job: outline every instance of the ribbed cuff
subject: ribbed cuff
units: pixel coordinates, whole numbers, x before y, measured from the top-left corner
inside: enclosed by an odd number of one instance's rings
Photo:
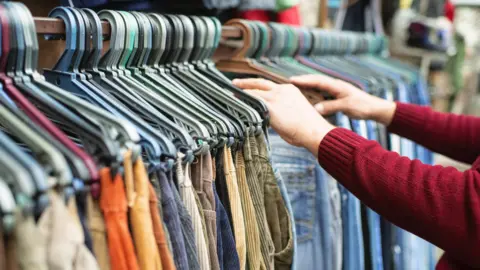
[[[418,133],[418,128],[426,124],[424,119],[425,115],[422,110],[428,110],[429,108],[422,106],[397,102],[396,103],[396,109],[391,124],[387,128],[389,132],[404,136],[410,132],[416,130]]]
[[[356,149],[361,145],[369,141],[364,138],[347,129],[341,128],[335,128],[326,135],[319,145],[318,154],[318,160],[320,164],[324,169],[338,180],[342,179],[349,176],[351,172],[350,168],[352,164]]]

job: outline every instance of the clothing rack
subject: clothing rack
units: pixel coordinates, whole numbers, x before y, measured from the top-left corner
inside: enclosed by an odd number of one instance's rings
[[[36,30],[38,34],[61,34],[65,33],[65,25],[63,21],[59,19],[54,18],[42,17],[34,17],[35,22]],[[241,30],[235,27],[229,26],[222,26],[222,38],[238,38],[242,37]],[[110,36],[110,25],[106,22],[102,22],[104,36]]]

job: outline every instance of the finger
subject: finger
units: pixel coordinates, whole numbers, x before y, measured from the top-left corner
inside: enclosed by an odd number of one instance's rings
[[[256,89],[245,89],[245,92],[251,95],[260,99],[266,103],[272,99],[272,95],[274,95],[270,92]]]
[[[318,112],[322,115],[329,115],[343,110],[344,108],[344,104],[342,100],[327,100],[329,101],[325,101],[315,104],[314,106],[317,111]]]
[[[345,88],[345,84],[344,82],[331,77],[325,75],[315,74],[310,75],[296,76],[290,78],[291,83],[301,88],[315,88],[326,91],[332,95],[337,96],[341,94]]]
[[[236,79],[231,82],[236,86],[240,88],[247,89],[270,90],[277,86],[278,85],[270,81],[263,79],[255,78],[251,78],[249,79]]]

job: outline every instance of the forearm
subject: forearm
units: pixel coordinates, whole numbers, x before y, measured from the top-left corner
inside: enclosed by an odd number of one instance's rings
[[[473,163],[480,152],[480,140],[478,140],[480,133],[480,118],[470,116],[458,115],[436,112],[432,110],[428,107],[401,103],[397,103],[395,112],[389,124],[388,129],[391,132],[412,140],[434,151],[463,162]]]
[[[474,267],[480,267],[480,251],[474,248],[480,240],[478,224],[480,217],[478,195],[480,176],[478,172],[472,171],[462,173],[452,168],[435,167],[423,164],[418,161],[412,161],[395,153],[382,149],[378,143],[366,140],[356,134],[344,129],[336,128],[326,135],[320,144],[318,158],[323,168],[364,203],[395,224],[426,239]],[[464,254],[458,254],[461,249]],[[469,250],[467,255],[464,250]]]

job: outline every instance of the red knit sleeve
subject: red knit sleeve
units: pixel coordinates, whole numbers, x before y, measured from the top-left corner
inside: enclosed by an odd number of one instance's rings
[[[472,267],[480,267],[480,250],[478,246],[480,242],[480,173],[475,170],[460,172],[453,168],[426,165],[417,160],[413,161],[396,153],[385,150],[375,141],[369,141],[346,129],[336,128],[327,134],[320,144],[318,156],[319,162],[323,168],[365,204],[396,225],[421,237],[443,249],[458,260],[464,262]]]
[[[393,119],[388,129],[391,132],[412,140],[428,148],[433,151],[463,162],[473,163],[480,153],[480,118],[477,117],[436,112],[428,107],[402,103],[397,103],[397,108]]]

